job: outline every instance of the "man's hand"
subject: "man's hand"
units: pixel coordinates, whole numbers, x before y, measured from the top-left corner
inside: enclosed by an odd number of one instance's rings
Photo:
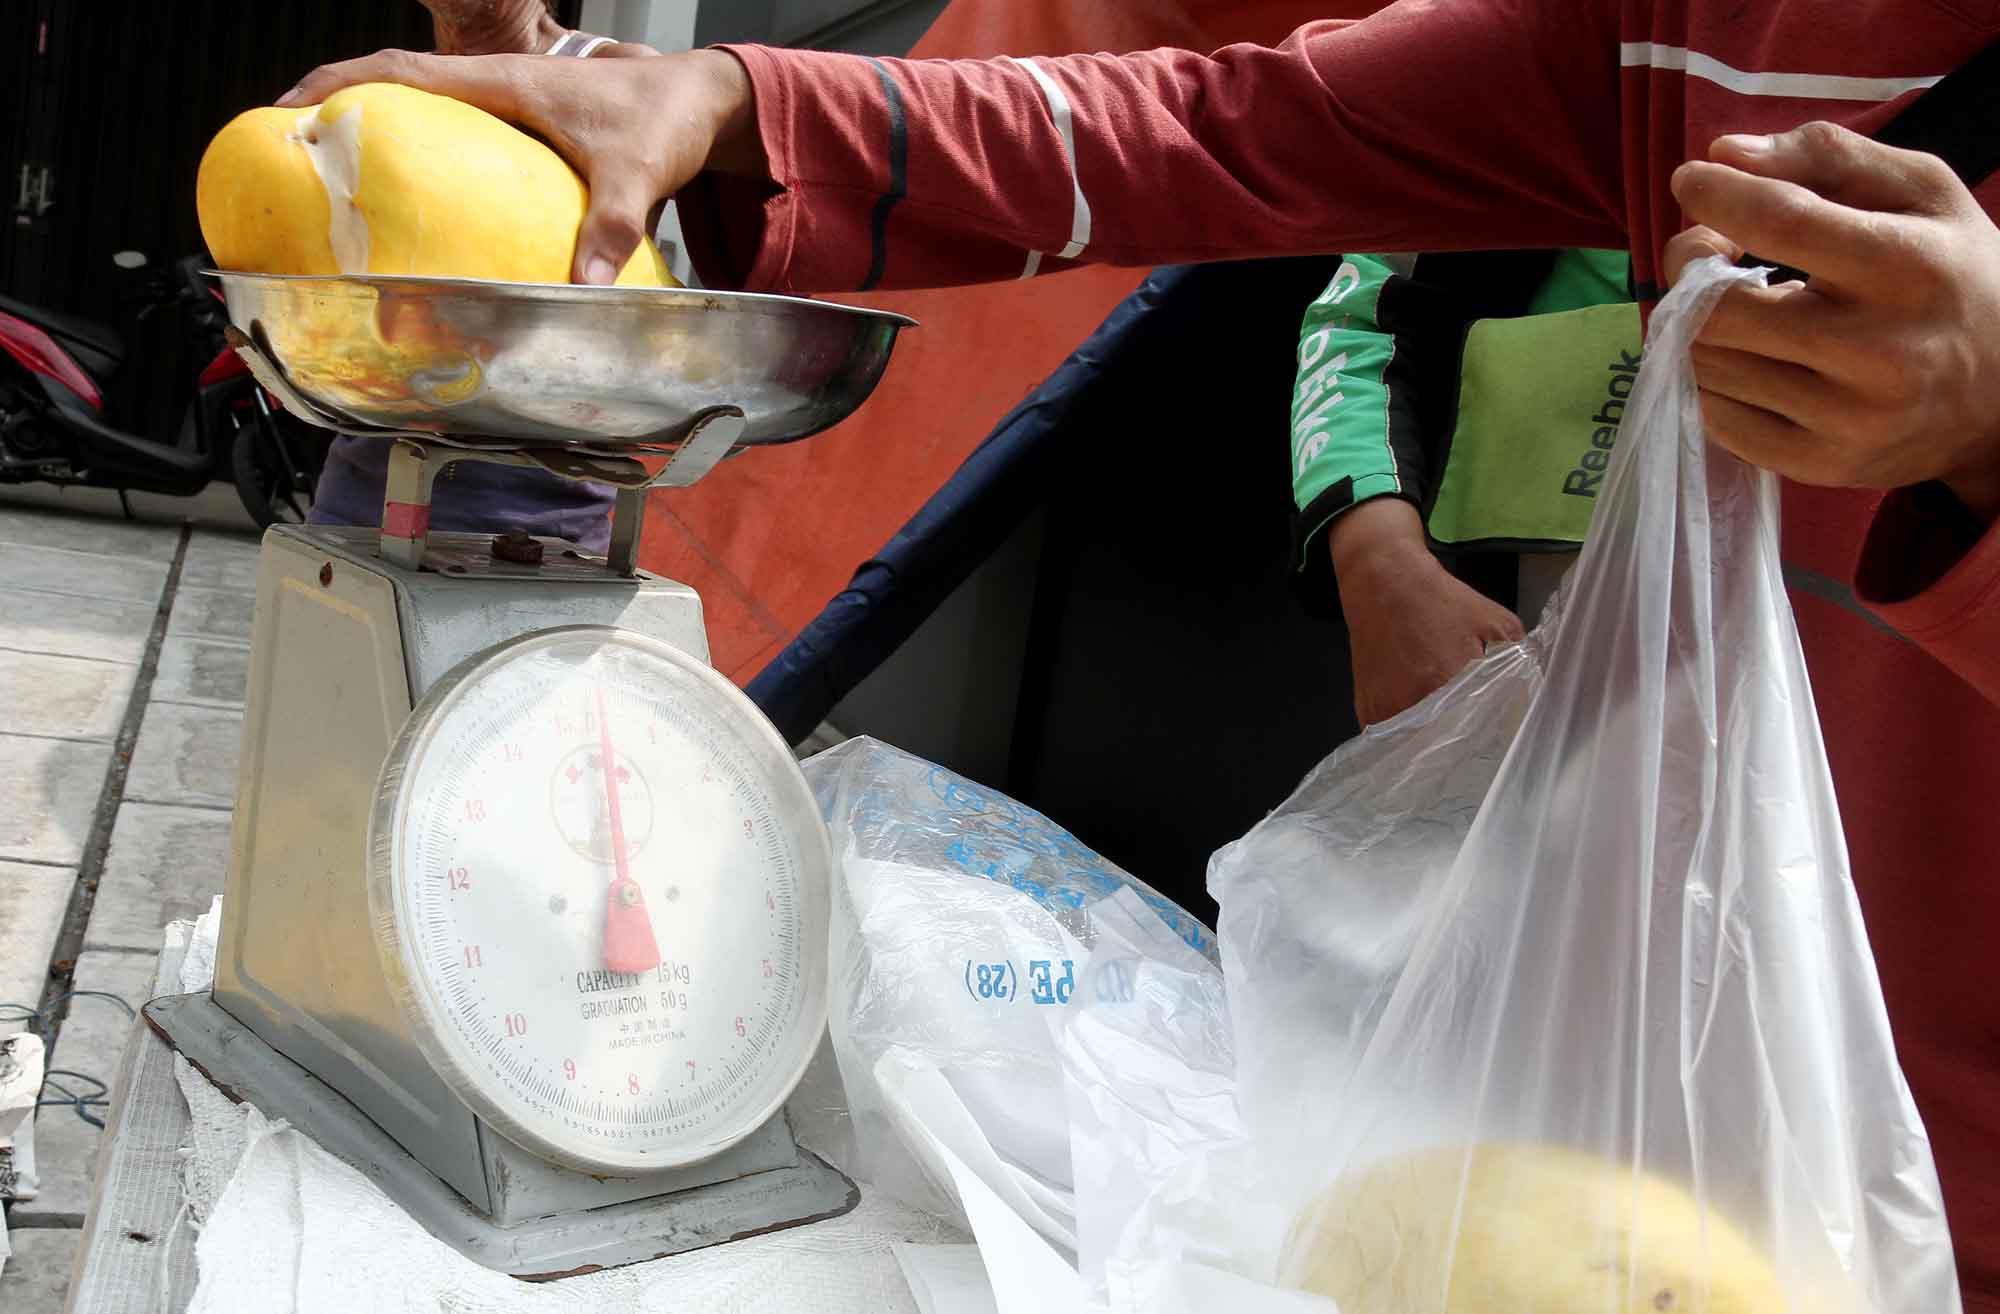
[[[1726,136],[1713,143],[1710,161],[1689,161],[1674,174],[1673,190],[1694,227],[1674,238],[1666,252],[1669,278],[1709,253],[1736,260],[1744,251],[1803,270],[1811,282],[1729,290],[1718,303],[1692,350],[1708,436],[1749,462],[1809,485],[1890,488],[1940,480],[1985,522],[2000,518],[2000,232],[1960,181],[1934,156],[1886,147],[1833,124],[1811,123],[1775,137]]]
[[[1364,726],[1388,719],[1422,700],[1482,655],[1489,643],[1519,641],[1525,631],[1516,616],[1452,576],[1427,550],[1417,509],[1398,499],[1381,496],[1354,508],[1334,522],[1329,539],[1349,641],[1357,716]]]
[[[284,107],[316,104],[343,87],[370,82],[396,82],[459,99],[539,134],[575,166],[589,184],[589,208],[578,235],[573,281],[609,285],[648,232],[651,211],[704,169],[762,178],[766,172],[748,75],[736,59],[722,50],[702,50],[635,59],[579,59],[514,55],[463,57],[389,51],[316,69],[277,103]]]

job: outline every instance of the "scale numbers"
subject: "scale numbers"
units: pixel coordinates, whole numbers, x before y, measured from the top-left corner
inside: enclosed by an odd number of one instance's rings
[[[372,843],[371,891],[384,958],[421,1048],[453,1089],[493,1127],[530,1150],[586,1171],[662,1169],[708,1157],[754,1130],[782,1104],[814,1050],[824,1022],[828,855],[819,813],[788,749],[742,694],[707,667],[675,649],[625,632],[595,627],[547,631],[492,649],[443,680],[415,713],[385,768]]]

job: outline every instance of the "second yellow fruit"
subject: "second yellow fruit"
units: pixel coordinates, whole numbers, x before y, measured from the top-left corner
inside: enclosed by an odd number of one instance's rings
[[[1343,1314],[1775,1314],[1789,1307],[1771,1265],[1744,1234],[1677,1184],[1571,1149],[1530,1144],[1485,1144],[1428,1150],[1386,1159],[1347,1176],[1304,1213],[1292,1238],[1287,1262],[1300,1285],[1336,1300]]]

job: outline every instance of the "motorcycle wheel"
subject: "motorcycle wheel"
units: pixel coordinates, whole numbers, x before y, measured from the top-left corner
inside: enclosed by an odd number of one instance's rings
[[[306,520],[325,446],[314,434],[287,434],[287,439],[304,469],[293,470],[279,449],[275,419],[255,415],[239,425],[232,441],[231,459],[232,477],[241,502],[260,531],[278,523],[301,524]]]

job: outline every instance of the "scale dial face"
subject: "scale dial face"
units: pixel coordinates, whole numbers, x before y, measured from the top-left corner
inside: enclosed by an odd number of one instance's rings
[[[383,963],[418,1045],[441,1076],[493,1129],[538,1155],[587,1172],[637,1173],[700,1161],[743,1139],[780,1108],[809,1062],[826,1020],[826,951],[830,857],[821,815],[788,747],[741,691],[696,658],[641,635],[601,626],[535,632],[476,655],[438,683],[414,711],[384,765],[370,837],[370,897]]]

